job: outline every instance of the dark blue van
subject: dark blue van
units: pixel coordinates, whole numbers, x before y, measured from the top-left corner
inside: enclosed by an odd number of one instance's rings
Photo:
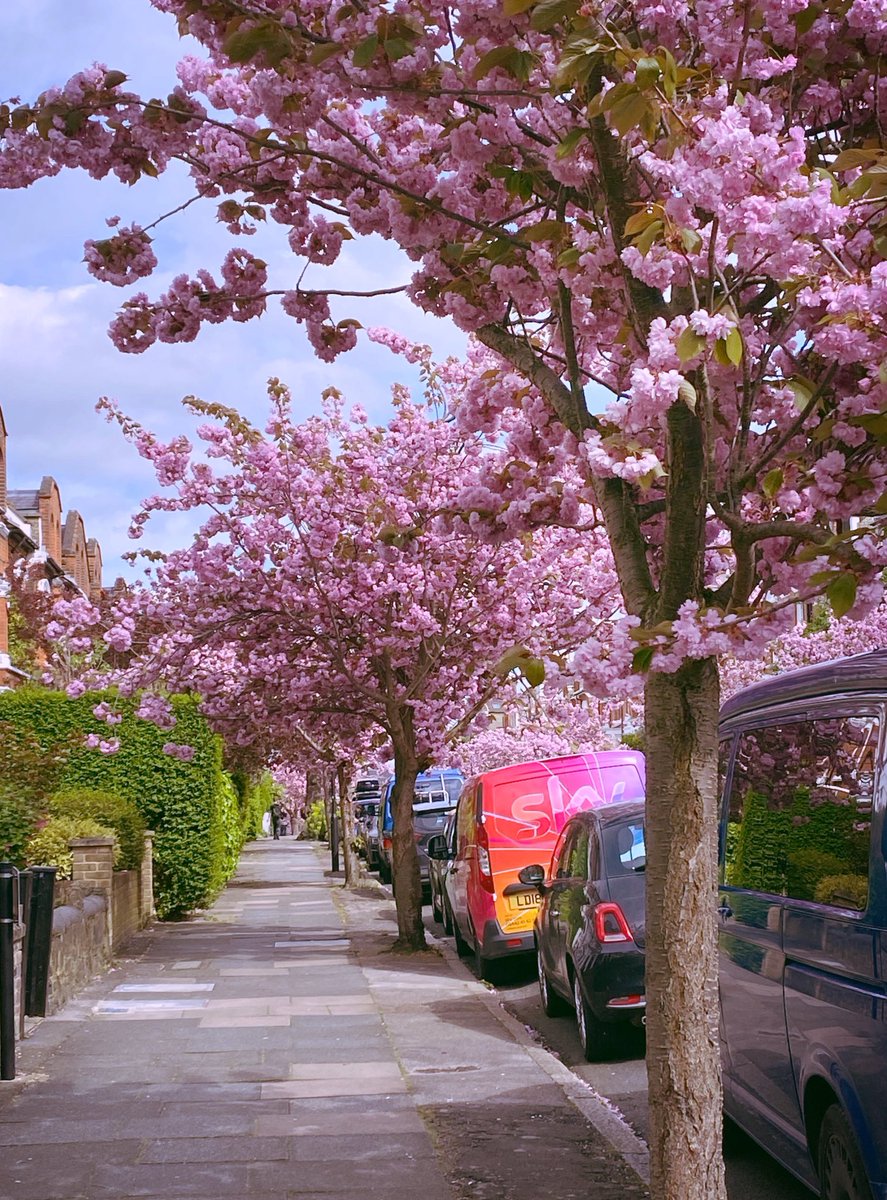
[[[416,778],[413,806],[413,822],[419,859],[420,875],[423,891],[430,890],[427,844],[430,837],[442,832],[448,813],[456,806],[464,780],[458,771],[451,769],[425,771]],[[385,789],[379,823],[379,873],[383,882],[390,883],[392,879],[392,855],[393,815],[391,800],[395,779],[390,779]]]
[[[732,697],[722,708],[720,770],[723,801],[719,893],[721,1033],[725,1113],[824,1200],[887,1200],[887,918],[885,722],[887,718],[887,649],[775,676]]]

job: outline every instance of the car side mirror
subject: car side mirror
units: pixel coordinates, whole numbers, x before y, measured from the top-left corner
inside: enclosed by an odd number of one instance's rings
[[[545,869],[539,864],[531,864],[521,869],[518,874],[518,878],[520,882],[528,886],[536,888],[540,892],[544,891],[545,875]]]
[[[449,852],[444,834],[435,834],[429,840],[426,847],[426,851],[428,858],[437,861],[441,861],[449,858]]]

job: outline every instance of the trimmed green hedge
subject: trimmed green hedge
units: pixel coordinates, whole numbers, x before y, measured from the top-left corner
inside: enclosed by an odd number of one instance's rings
[[[211,902],[233,871],[243,839],[242,808],[233,784],[222,768],[222,744],[198,711],[196,699],[176,696],[172,702],[178,724],[168,733],[135,716],[136,700],[126,700],[117,705],[124,714],[123,723],[111,727],[94,717],[92,710],[101,700],[114,700],[106,694],[89,693],[73,701],[62,693],[29,687],[0,694],[0,721],[30,732],[48,750],[75,737],[75,746],[61,772],[62,789],[81,788],[113,792],[134,802],[155,835],[155,899],[159,917],[176,917]],[[107,755],[85,746],[83,738],[90,733],[121,739],[119,752]],[[162,753],[167,740],[195,747],[195,756],[189,763]]]
[[[49,800],[49,811],[52,817],[89,818],[111,828],[117,840],[117,868],[123,870],[139,869],[143,858],[146,826],[144,818],[134,802],[113,792],[81,788],[68,788],[54,794]]]

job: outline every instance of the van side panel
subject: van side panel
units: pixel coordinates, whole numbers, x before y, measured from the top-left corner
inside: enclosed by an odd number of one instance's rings
[[[531,932],[539,904],[539,892],[519,886],[518,871],[532,863],[541,863],[547,870],[558,835],[566,822],[575,813],[619,801],[644,799],[643,759],[641,755],[609,752],[529,764],[485,776],[481,819],[487,839],[494,886],[496,920],[506,936]]]

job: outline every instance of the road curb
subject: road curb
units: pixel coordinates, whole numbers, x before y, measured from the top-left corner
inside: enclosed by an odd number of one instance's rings
[[[430,940],[446,961],[451,970],[473,983],[481,1000],[489,1012],[530,1055],[537,1064],[561,1089],[568,1100],[597,1132],[632,1169],[645,1186],[649,1186],[649,1151],[647,1145],[635,1132],[612,1104],[568,1068],[561,1060],[539,1043],[522,1023],[506,1011],[497,993],[480,983],[447,942],[430,934]]]

